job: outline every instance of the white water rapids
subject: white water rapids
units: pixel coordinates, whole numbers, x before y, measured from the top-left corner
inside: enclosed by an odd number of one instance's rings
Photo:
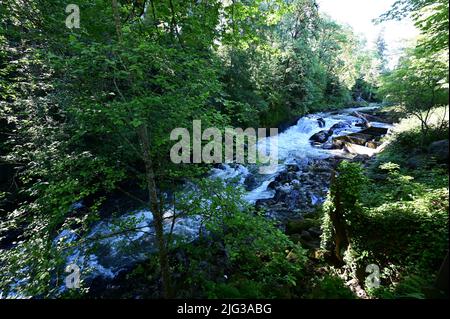
[[[153,230],[151,225],[153,217],[150,211],[144,210],[126,214],[114,219],[102,220],[95,225],[87,236],[87,239],[96,239],[96,250],[90,251],[94,244],[85,244],[77,246],[69,250],[66,258],[67,264],[76,264],[81,270],[81,277],[88,282],[91,278],[100,277],[112,279],[122,270],[135,263],[146,259],[150,253],[154,252]],[[310,137],[323,130],[327,130],[339,122],[345,122],[349,125],[334,135],[343,135],[359,131],[360,127],[354,125],[362,120],[350,114],[355,111],[363,111],[369,108],[353,108],[331,113],[318,113],[301,117],[297,123],[275,137],[271,137],[258,141],[258,147],[264,147],[276,141],[278,145],[278,154],[279,162],[276,173],[268,175],[263,175],[251,172],[251,168],[240,164],[223,164],[218,168],[211,169],[210,177],[225,180],[238,178],[240,184],[244,184],[247,177],[253,175],[256,184],[245,195],[245,199],[250,203],[254,203],[259,199],[266,199],[274,197],[274,191],[268,189],[268,185],[274,180],[279,173],[286,169],[286,165],[291,164],[301,165],[312,159],[322,159],[343,154],[342,150],[325,149],[311,144]],[[189,240],[196,238],[201,222],[199,217],[178,218],[174,226],[173,233]],[[80,238],[74,231],[65,229],[55,239],[55,244],[77,244]],[[130,233],[122,233],[118,231],[118,224],[132,225],[137,231]],[[165,228],[168,233],[171,227],[171,219],[167,218]],[[65,290],[64,280],[60,280],[60,292]],[[387,124],[371,122],[379,127]],[[167,212],[165,217],[170,217],[173,212]],[[319,119],[323,119],[325,123],[320,126]]]

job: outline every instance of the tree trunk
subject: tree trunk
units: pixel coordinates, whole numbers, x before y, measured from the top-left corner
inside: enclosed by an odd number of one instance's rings
[[[334,195],[334,210],[330,213],[330,217],[334,230],[334,252],[335,256],[339,262],[343,262],[343,254],[347,249],[349,245],[349,241],[348,236],[346,224],[343,216],[344,214],[344,210],[341,204],[339,191],[337,189]],[[335,178],[335,173],[333,173],[331,183],[333,183]]]
[[[115,28],[116,28],[116,32],[119,42],[123,41],[122,40],[122,37],[121,24],[119,12],[118,4],[117,0],[112,0],[112,6],[114,18]]]
[[[138,130],[138,135],[143,154],[143,157],[145,165],[146,178],[149,200],[149,204],[153,217],[158,249],[159,261],[161,269],[161,276],[163,288],[163,298],[171,298],[171,294],[170,273],[168,257],[166,241],[165,241],[163,229],[163,207],[160,206],[157,193],[152,161],[150,151],[150,145],[147,126],[145,125],[141,125]]]
[[[444,291],[448,296],[449,292],[449,254],[447,251],[447,254],[442,264],[437,277],[435,285],[439,290]]]
[[[144,124],[138,128],[137,133],[141,147],[145,166],[145,170],[149,202],[149,207],[152,213],[157,242],[160,268],[161,268],[161,277],[163,289],[163,298],[171,298],[171,294],[170,273],[167,248],[164,236],[163,225],[163,208],[159,203],[156,187],[155,178],[150,151],[150,143],[147,126]],[[117,0],[112,0],[112,7],[117,36],[119,42],[122,42],[121,22],[120,20],[119,9]]]

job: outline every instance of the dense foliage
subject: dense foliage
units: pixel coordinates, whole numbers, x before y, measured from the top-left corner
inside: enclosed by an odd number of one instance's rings
[[[131,273],[154,289],[143,293],[144,297],[272,298],[321,297],[355,297],[334,274],[315,277],[306,285],[308,275],[314,276],[305,248],[293,241],[277,226],[244,202],[239,188],[216,181],[200,181],[211,165],[176,165],[170,161],[170,132],[177,127],[192,129],[192,120],[201,120],[204,127],[280,127],[307,113],[384,100],[400,105],[402,115],[415,115],[420,121],[420,141],[422,149],[448,131],[447,111],[448,97],[448,1],[400,0],[382,19],[392,19],[410,12],[423,35],[414,47],[407,49],[395,70],[387,70],[386,46],[381,34],[374,50],[367,49],[365,41],[351,29],[321,14],[315,0],[158,0],[75,0],[80,10],[80,26],[67,28],[66,0],[2,0],[0,8],[0,295],[45,298],[58,296],[67,256],[77,248],[54,240],[62,230],[73,230],[82,240],[89,241],[88,232],[100,219],[126,212],[115,207],[108,210],[108,199],[121,196],[134,203],[125,209],[140,208],[151,211],[157,254],[153,254]],[[348,243],[337,250],[337,258],[351,265],[348,255],[357,254],[360,262],[368,260],[415,275],[420,271],[435,271],[448,240],[445,236],[448,191],[444,165],[405,170],[393,158],[405,161],[405,152],[388,151],[372,172],[387,171],[385,179],[373,188],[360,166],[345,162],[340,165],[325,208],[323,248],[329,249],[334,227],[327,214],[337,211]],[[195,242],[187,242],[171,233],[178,219],[197,215],[201,220],[201,235]],[[366,236],[366,229],[392,234],[393,225],[397,228],[388,243],[396,243],[397,249]],[[398,134],[392,144],[399,146],[404,140],[416,145],[417,126]],[[117,232],[130,233],[140,231],[134,226],[123,223]],[[436,106],[444,106],[446,113],[435,122]],[[173,222],[170,232],[164,230],[165,221],[171,217]],[[188,181],[196,185],[193,192],[184,188]],[[386,296],[392,294],[391,281],[387,281]]]

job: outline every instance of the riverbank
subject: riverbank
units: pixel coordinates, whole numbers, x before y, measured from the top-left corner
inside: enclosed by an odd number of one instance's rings
[[[277,137],[281,149],[280,156],[282,160],[276,173],[270,176],[258,176],[254,169],[240,165],[225,165],[219,166],[212,171],[211,178],[218,178],[246,188],[247,193],[244,197],[249,202],[255,205],[256,211],[267,219],[275,222],[276,227],[286,233],[294,243],[300,245],[306,250],[311,249],[309,255],[313,256],[320,245],[321,228],[318,212],[327,195],[332,172],[340,160],[353,158],[357,154],[349,154],[346,150],[332,149],[323,145],[319,145],[310,139],[317,132],[327,127],[335,131],[329,135],[340,136],[361,130],[361,119],[353,115],[354,109],[346,109],[342,114],[336,111],[329,115],[325,113],[313,114],[300,119],[297,124],[282,133]],[[109,295],[108,287],[128,287],[125,277],[141,266],[122,265],[122,267],[116,263],[103,265],[107,269],[113,267],[117,270],[109,271],[115,276],[97,276],[94,280],[91,291],[92,295]],[[188,237],[195,233],[199,223],[188,218],[182,232]],[[137,256],[149,248],[149,242],[140,242],[140,238],[145,239],[145,236],[137,236],[138,243],[132,245],[138,250],[132,255]],[[365,108],[360,110],[370,111],[375,109]],[[356,160],[366,158],[357,156]],[[123,237],[118,243],[127,239]],[[105,261],[104,257],[99,261]]]
[[[172,223],[173,218],[182,208],[167,210],[165,231],[178,238],[169,250],[171,269],[176,298],[261,298],[269,296],[280,298],[386,298],[398,296],[395,286],[417,272],[413,258],[415,251],[424,250],[423,242],[427,242],[427,260],[419,263],[422,271],[437,272],[446,238],[442,230],[449,208],[441,201],[446,197],[443,174],[447,168],[442,162],[430,165],[429,156],[435,158],[436,146],[433,153],[414,151],[415,156],[410,157],[411,145],[403,146],[401,154],[396,151],[408,129],[390,134],[381,140],[388,145],[375,156],[351,153],[352,149],[344,146],[334,147],[333,141],[356,134],[374,123],[390,126],[395,115],[383,109],[365,108],[308,115],[277,136],[280,147],[280,162],[276,173],[268,176],[258,174],[256,167],[231,164],[216,166],[209,174],[210,180],[225,181],[226,189],[210,184],[204,189],[186,188],[186,195],[194,191],[196,197],[185,203],[193,213],[180,216]],[[147,210],[134,209],[119,197],[108,200],[103,212],[103,218],[83,238],[96,243],[83,246],[78,245],[81,236],[72,230],[63,230],[56,239],[55,243],[67,245],[66,263],[81,264],[84,290],[67,290],[62,285],[57,297],[120,298],[160,298],[161,284],[152,233],[152,214]],[[345,263],[337,263],[327,246],[330,230],[326,219],[331,179],[341,161],[349,161],[363,166],[369,179],[365,185],[357,185],[364,195],[360,200],[362,217],[352,223],[348,231],[352,242]],[[380,290],[367,289],[365,266],[376,263],[382,271]],[[219,229],[210,229],[211,207],[216,200],[216,206],[225,226]],[[400,159],[401,172],[394,168],[391,173],[380,169],[380,164]],[[327,132],[328,138],[320,142],[312,137],[321,132]],[[425,286],[434,280],[432,276],[419,280],[419,285]],[[107,209],[125,212],[113,218]],[[85,205],[78,203],[73,207],[81,213]],[[411,224],[418,235],[410,236]],[[407,207],[397,216],[399,205]],[[405,198],[398,196],[396,192],[406,192]],[[431,197],[423,196],[425,186]],[[204,199],[208,200],[196,208],[192,203],[202,203]],[[395,223],[402,223],[403,228],[394,228]],[[433,235],[428,231],[432,229],[441,229]],[[415,181],[406,184],[411,175]],[[437,210],[428,206],[431,201]],[[412,201],[408,196],[419,197]],[[402,247],[399,252],[394,246]]]
[[[440,264],[445,256],[445,248],[449,238],[445,232],[448,207],[445,203],[448,196],[448,166],[440,159],[434,164],[426,164],[418,169],[411,159],[409,148],[402,146],[401,136],[410,131],[400,128],[390,140],[388,148],[377,157],[357,156],[347,160],[360,163],[365,169],[369,178],[367,185],[359,185],[364,195],[361,200],[363,218],[349,228],[352,245],[345,265],[336,266],[327,251],[321,247],[322,233],[327,226],[324,222],[323,200],[310,196],[323,188],[322,199],[327,196],[331,174],[342,157],[313,160],[302,166],[290,164],[267,185],[274,197],[255,201],[256,213],[275,221],[275,226],[289,236],[292,242],[302,245],[306,258],[299,284],[302,288],[295,291],[295,298],[366,298],[437,297],[442,293],[433,287]],[[98,283],[98,289],[92,291],[92,296],[109,297],[115,296],[152,297],[152,291],[158,288],[158,282],[144,279],[157,269],[151,261],[146,261],[128,273],[124,273],[113,281]],[[222,288],[227,287],[227,279],[223,277],[223,271],[228,272],[227,278],[233,277],[233,269],[227,268],[227,253],[209,259],[204,255],[204,264],[209,274],[208,281],[221,282]],[[369,263],[380,266],[380,289],[368,289],[365,281],[368,274],[364,270]],[[244,286],[229,285],[230,295],[225,294],[219,297],[258,297],[242,290],[252,283],[248,281]],[[181,249],[172,252],[175,264],[184,263],[191,259],[188,252]],[[395,169],[389,175],[379,166],[392,160],[400,161],[401,173]],[[210,246],[223,241],[211,239],[204,241],[195,241],[193,250],[208,250]],[[423,164],[436,155],[427,151],[421,153]],[[399,182],[412,175],[415,181],[398,188]],[[185,274],[174,274],[180,283],[190,278]],[[205,298],[204,291],[194,290],[189,292]],[[130,294],[131,287],[137,288],[135,296]],[[292,292],[284,297],[293,298]],[[357,259],[349,256],[365,256]],[[420,257],[424,251],[427,258]],[[428,189],[429,193],[424,192],[424,187]],[[414,259],[416,254],[420,260]]]

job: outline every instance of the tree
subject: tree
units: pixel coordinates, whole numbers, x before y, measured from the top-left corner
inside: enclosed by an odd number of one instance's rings
[[[157,241],[164,297],[171,297],[170,267],[170,237],[163,232],[164,213],[171,205],[164,196],[191,178],[209,171],[209,165],[174,165],[169,157],[171,147],[170,132],[177,127],[192,128],[192,120],[201,120],[203,126],[223,128],[227,126],[277,126],[295,116],[323,108],[329,104],[344,105],[350,101],[350,90],[362,68],[358,66],[363,44],[352,30],[320,15],[315,0],[273,1],[230,0],[187,1],[175,0],[113,0],[77,1],[81,14],[80,29],[65,28],[65,4],[58,0],[5,0],[0,2],[0,85],[2,162],[12,169],[7,184],[15,186],[2,190],[1,235],[8,238],[11,248],[0,255],[3,276],[0,285],[3,292],[14,286],[18,293],[39,297],[53,296],[56,290],[54,278],[61,274],[65,262],[62,248],[53,242],[62,229],[76,229],[86,234],[98,219],[104,200],[119,192],[152,212]],[[72,205],[82,200],[88,203],[82,212],[75,212]]]
[[[449,24],[448,1],[412,0],[398,0],[389,11],[380,17],[379,21],[394,19],[401,19],[410,14],[421,33],[414,47],[406,49],[403,56],[395,70],[384,77],[381,90],[386,100],[402,104],[405,113],[413,115],[420,120],[423,140],[430,130],[429,121],[435,106],[448,104],[448,30]]]
[[[387,60],[386,56],[387,50],[387,46],[385,41],[383,32],[381,32],[378,36],[376,42],[376,51],[377,57],[379,61],[379,71],[378,69],[379,74],[384,74],[387,70]]]
[[[425,138],[430,128],[428,123],[433,112],[433,108],[438,105],[446,105],[448,102],[448,57],[441,54],[434,54],[430,55],[419,47],[408,49],[396,69],[382,78],[382,85],[380,92],[388,102],[398,103],[403,107],[403,111],[416,117],[420,120],[422,133]]]
[[[172,10],[171,0],[157,6],[163,18],[174,26],[166,32],[133,16],[134,6],[121,5],[116,1],[100,1],[95,4],[97,11],[95,16],[85,15],[81,31],[68,34],[56,27],[45,35],[49,52],[40,59],[49,61],[52,68],[52,85],[56,94],[46,94],[53,104],[57,104],[61,111],[57,113],[42,108],[42,99],[36,98],[36,108],[40,110],[39,117],[48,121],[51,115],[59,116],[57,123],[43,139],[25,144],[24,139],[30,131],[47,128],[37,121],[28,121],[31,114],[19,117],[19,109],[9,109],[17,119],[16,127],[20,136],[16,141],[21,146],[9,154],[9,158],[21,157],[25,161],[24,174],[28,180],[24,189],[31,193],[30,205],[25,204],[9,215],[10,221],[23,226],[23,219],[27,220],[26,233],[35,234],[36,242],[28,236],[24,244],[33,247],[29,249],[20,244],[8,253],[6,264],[11,265],[10,278],[20,278],[25,263],[36,265],[37,275],[50,285],[51,278],[48,263],[55,261],[52,239],[60,226],[71,221],[77,225],[93,219],[98,211],[99,203],[90,207],[85,217],[72,220],[69,207],[78,200],[119,189],[152,211],[160,258],[164,296],[171,297],[170,277],[167,256],[167,243],[162,225],[165,208],[163,192],[165,187],[172,185],[189,176],[189,171],[201,171],[173,165],[168,158],[170,146],[170,131],[176,127],[192,127],[192,118],[203,120],[205,125],[222,127],[226,121],[210,103],[220,88],[213,56],[205,50],[204,38],[193,44],[188,32],[177,33],[174,18],[189,13],[190,6],[179,8],[180,15]],[[142,199],[120,187],[130,180],[148,192]],[[53,12],[45,10],[45,4],[38,1],[36,7],[42,21],[54,21]],[[109,29],[94,29],[89,21],[109,21]],[[33,251],[45,253],[45,263],[40,263]],[[18,265],[16,256],[23,256],[24,252],[28,252],[27,258]],[[211,17],[216,16],[217,7],[212,6]],[[194,28],[191,32],[198,37],[199,29]],[[127,21],[124,12],[130,13]],[[24,144],[30,149],[23,149]],[[47,269],[41,276],[42,269]]]
[[[449,2],[445,0],[399,0],[395,2],[390,10],[382,15],[377,21],[379,22],[393,19],[400,20],[407,16],[411,16],[416,26],[421,32],[425,36],[423,41],[419,45],[423,46],[425,50],[433,53],[448,49],[449,11]]]

